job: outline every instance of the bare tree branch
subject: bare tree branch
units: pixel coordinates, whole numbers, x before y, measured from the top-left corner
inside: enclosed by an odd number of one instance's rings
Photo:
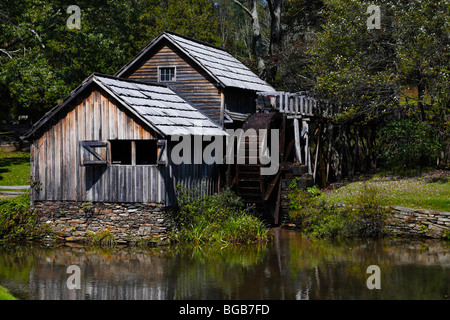
[[[11,60],[12,58],[12,57],[7,50],[3,49],[0,49],[0,52],[5,53]]]
[[[253,18],[252,12],[240,2],[237,0],[230,0],[234,3],[238,5],[252,18]]]
[[[13,51],[9,51],[5,49],[0,49],[0,52],[4,53],[11,59],[13,58],[11,54],[16,53],[22,50],[23,49],[18,49]]]

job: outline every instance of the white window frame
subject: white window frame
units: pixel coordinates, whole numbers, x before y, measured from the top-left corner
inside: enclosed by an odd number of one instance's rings
[[[177,71],[176,66],[158,66],[158,82],[176,82],[176,77]],[[174,71],[174,75],[172,79],[173,80],[167,81],[161,81],[161,69],[173,69]]]

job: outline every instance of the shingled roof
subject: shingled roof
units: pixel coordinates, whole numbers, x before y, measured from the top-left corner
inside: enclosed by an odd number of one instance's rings
[[[116,76],[121,76],[144,56],[158,43],[164,39],[168,40],[202,68],[219,83],[222,87],[232,87],[256,91],[273,92],[274,88],[261,79],[248,68],[224,49],[171,32],[166,31],[159,36],[147,46],[131,61],[117,72]]]
[[[96,83],[136,116],[162,136],[164,137],[172,135],[204,135],[219,136],[226,135],[225,131],[196,109],[170,89],[163,85],[124,79],[100,74],[93,74],[84,81],[82,85],[75,90],[65,99],[59,104],[47,113],[42,119],[38,121],[24,137],[27,138],[31,136],[50,119],[57,113],[63,109],[69,102],[88,86],[92,83]]]

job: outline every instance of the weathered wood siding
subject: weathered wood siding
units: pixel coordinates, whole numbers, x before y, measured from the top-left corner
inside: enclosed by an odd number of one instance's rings
[[[34,180],[41,183],[42,189],[38,191],[33,189],[33,200],[64,200],[87,201],[128,202],[148,202],[163,203],[166,197],[164,185],[165,167],[153,165],[128,166],[124,165],[91,165],[85,166],[81,165],[81,152],[80,141],[91,140],[107,141],[113,139],[128,139],[132,140],[151,139],[155,137],[125,113],[123,108],[117,107],[117,103],[104,92],[94,91],[46,131],[42,136],[33,143],[32,150],[33,163],[32,174]]]
[[[137,122],[111,97],[101,89],[92,91],[80,99],[71,110],[60,119],[54,119],[54,123],[38,138],[34,142],[31,147],[31,175],[36,187],[31,189],[32,201],[59,200],[113,202],[130,202],[161,203],[167,205],[173,205],[176,201],[175,191],[178,181],[184,186],[193,189],[201,185],[202,194],[210,194],[217,191],[218,185],[216,165],[191,165],[187,164],[175,165],[169,161],[169,166],[159,165],[110,165],[82,165],[80,141],[107,141],[117,139],[130,140],[157,139],[156,134],[146,129]]]
[[[176,204],[176,188],[178,183],[194,196],[203,195],[211,195],[220,191],[220,171],[219,166],[202,164],[193,165],[185,164],[175,165],[171,162],[169,169],[169,178],[166,185],[168,192],[167,204]]]
[[[195,106],[207,116],[218,124],[222,124],[223,114],[221,107],[221,92],[214,81],[208,74],[193,63],[190,59],[174,46],[166,41],[157,45],[148,56],[143,64],[136,70],[123,76],[133,79],[154,82],[158,82],[158,67],[176,67],[176,81],[167,83],[173,90],[183,98]]]

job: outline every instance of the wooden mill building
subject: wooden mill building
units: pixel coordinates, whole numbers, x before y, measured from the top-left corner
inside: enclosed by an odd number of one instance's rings
[[[284,178],[291,176],[294,163],[303,165],[301,173],[315,176],[318,158],[317,147],[314,161],[310,155],[309,124],[311,119],[323,117],[330,110],[329,106],[302,93],[277,92],[224,49],[170,32],[163,32],[114,75],[93,74],[34,125],[24,138],[31,140],[31,198],[33,203],[53,203],[68,202],[79,204],[87,202],[120,204],[135,203],[169,206],[176,204],[176,187],[178,183],[190,190],[198,189],[203,194],[214,194],[226,185],[232,188],[248,203],[252,203],[269,214],[274,223],[278,223],[281,192]],[[250,141],[243,143],[248,150],[243,155],[234,154],[235,164],[197,162],[181,163],[175,162],[171,155],[176,146],[173,137],[227,137],[226,129],[268,131],[279,140],[277,151],[272,145],[264,156],[277,155],[277,171],[268,176],[261,174],[266,164],[260,156],[251,164]],[[269,140],[257,133],[257,143]]]
[[[174,135],[194,135],[224,136],[226,126],[241,125],[248,115],[255,112],[257,92],[271,92],[275,90],[223,49],[165,31],[114,76],[95,74],[90,76],[66,98],[35,124],[25,137],[32,141],[31,151],[32,201],[129,202],[157,203],[169,206],[175,203],[175,188],[178,181],[188,189],[200,185],[204,193],[216,193],[224,182],[223,171],[218,164],[174,164],[170,157],[171,148],[170,137]]]
[[[214,46],[169,32],[164,32],[148,45],[133,59],[115,74],[119,77],[133,79],[142,81],[159,82],[167,83],[173,91],[192,104],[213,121],[222,126],[235,120],[240,121],[245,120],[245,114],[256,113],[256,104],[257,92],[275,92],[272,87],[256,75],[248,68],[222,48]]]

